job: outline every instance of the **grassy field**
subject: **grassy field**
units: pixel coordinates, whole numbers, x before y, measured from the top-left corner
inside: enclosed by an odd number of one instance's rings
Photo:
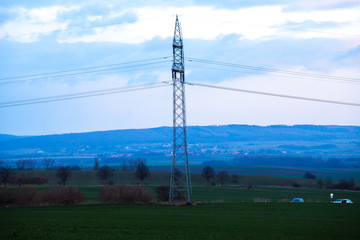
[[[0,239],[22,239],[26,240],[37,239],[84,239],[88,240],[99,239],[231,239],[360,239],[360,191],[344,191],[321,189],[315,189],[316,181],[294,178],[254,176],[240,176],[240,184],[235,185],[217,186],[206,186],[204,181],[199,174],[192,174],[193,186],[193,199],[197,206],[161,206],[157,204],[155,191],[157,186],[168,184],[168,173],[152,173],[151,177],[147,179],[145,187],[154,191],[154,202],[147,204],[101,204],[98,198],[99,190],[104,186],[100,186],[94,171],[74,171],[69,184],[80,188],[85,194],[86,201],[76,206],[11,207],[5,208],[0,208]],[[114,180],[115,184],[137,184],[133,172],[115,172]],[[40,191],[56,186],[55,171],[31,171],[22,173],[48,177],[50,181],[48,185],[38,187]],[[330,204],[329,194],[334,192],[334,198],[350,198],[355,204]],[[314,188],[298,188],[288,187],[295,181]],[[293,197],[301,197],[305,199],[305,203],[288,203]]]
[[[0,239],[45,239],[141,239],[275,239],[360,239],[360,204],[349,204],[345,205],[325,203],[324,204],[314,203],[297,204],[285,203],[217,203],[215,204],[199,204],[195,206],[170,206],[125,204],[111,205],[103,204],[55,207],[43,207],[0,209]]]
[[[299,197],[304,198],[305,202],[314,203],[326,203],[330,202],[330,193],[334,193],[334,198],[348,198],[356,203],[360,203],[360,191],[343,191],[322,189],[324,190],[316,189],[267,187],[254,187],[251,189],[247,189],[246,186],[211,187],[207,186],[193,186],[193,201],[199,203],[219,203],[223,202],[227,203],[236,202],[270,202],[274,203],[281,202],[289,202],[292,198]],[[79,188],[84,191],[86,200],[85,200],[84,204],[95,203],[99,203],[98,197],[98,193],[102,186],[80,186]],[[155,190],[156,186],[146,186],[154,191],[154,201],[157,201]]]
[[[301,186],[317,188],[316,180],[288,177],[261,176],[251,175],[239,175],[239,185],[267,186],[271,185],[276,186],[292,186],[293,182],[298,182]],[[97,176],[95,171],[73,171],[67,183],[69,185],[84,186],[101,184]],[[136,184],[140,181],[135,177],[134,172],[126,172],[114,171],[113,181],[115,185],[126,184]],[[169,173],[165,172],[152,172],[150,176],[143,181],[147,185],[169,185]],[[44,177],[48,178],[50,186],[57,185],[56,171],[44,171],[39,170],[35,171],[18,171],[17,176],[27,175]],[[200,173],[191,173],[192,185],[206,185],[206,182]]]

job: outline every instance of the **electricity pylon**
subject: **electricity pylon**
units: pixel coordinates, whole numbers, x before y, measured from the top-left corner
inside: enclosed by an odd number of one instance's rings
[[[177,15],[176,18],[173,42],[173,58],[172,73],[173,95],[173,136],[172,165],[170,181],[169,203],[178,200],[186,200],[188,204],[192,204],[192,193],[191,180],[188,162],[188,158],[186,134],[186,119],[185,98],[184,61],[183,45],[181,27]]]

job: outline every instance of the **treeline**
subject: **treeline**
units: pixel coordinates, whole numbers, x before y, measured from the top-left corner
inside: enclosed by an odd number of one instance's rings
[[[221,162],[226,165],[233,166],[261,166],[265,165],[278,166],[296,167],[300,167],[323,168],[321,167],[330,168],[360,168],[360,158],[337,158],[333,157],[329,158],[318,157],[306,156],[292,156],[270,155],[253,155],[249,156],[242,156],[234,158],[231,162]],[[212,164],[208,162],[204,164]],[[217,165],[221,164],[218,161]]]

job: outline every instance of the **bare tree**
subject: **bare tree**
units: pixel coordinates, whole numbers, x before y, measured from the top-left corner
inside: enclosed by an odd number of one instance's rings
[[[0,167],[0,179],[1,183],[3,183],[6,187],[7,185],[10,181],[13,176],[14,174],[15,176],[15,171],[9,166],[2,166],[4,167]]]
[[[43,161],[43,163],[45,167],[46,170],[49,170],[53,168],[54,167],[54,163],[55,161],[53,159],[49,158],[45,158]]]
[[[106,166],[103,166],[98,169],[97,174],[98,177],[103,184],[104,185],[111,185],[112,182],[111,179],[113,176],[113,171],[110,167]]]
[[[36,164],[35,160],[31,159],[27,159],[26,162],[27,170],[33,170],[34,169]]]
[[[210,179],[215,177],[215,172],[213,168],[209,166],[205,166],[202,170],[202,177],[206,179],[208,186],[209,184]]]
[[[128,168],[125,160],[124,162],[123,160],[122,165],[121,171],[128,171]]]
[[[61,184],[65,186],[68,179],[71,175],[71,170],[69,166],[62,166],[58,167],[57,171],[56,176],[59,180],[59,184]]]
[[[220,171],[217,175],[217,177],[222,187],[223,186],[224,186],[226,181],[228,181],[229,177],[227,171]]]
[[[26,160],[20,159],[15,162],[18,170],[24,170],[26,165]]]
[[[139,162],[137,166],[136,167],[135,175],[141,182],[141,184],[143,184],[143,180],[147,177],[150,176],[150,172],[148,166],[147,168],[146,163],[144,159],[140,160],[139,158]]]
[[[97,157],[95,157],[94,162],[94,169],[95,171],[99,170],[99,161]]]
[[[240,179],[239,175],[236,174],[232,174],[234,175],[231,175],[230,179],[231,183],[235,184],[239,184],[240,183]]]

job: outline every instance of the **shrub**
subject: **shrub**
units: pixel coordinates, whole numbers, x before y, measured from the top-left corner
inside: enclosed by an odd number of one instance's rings
[[[170,187],[168,186],[160,186],[158,187],[157,187],[155,191],[156,191],[157,199],[158,201],[165,202],[169,200],[169,195]]]
[[[107,187],[100,190],[99,195],[99,199],[103,202],[124,202],[139,203],[143,203],[152,201],[153,195],[152,197],[152,192],[148,189],[138,186],[120,186],[118,187]]]
[[[14,204],[16,199],[14,189],[9,189],[4,187],[0,187],[0,206],[5,206]]]
[[[306,172],[303,176],[303,178],[308,179],[316,179],[316,177],[313,173],[309,172]]]
[[[238,175],[234,174],[232,176],[231,174],[230,180],[232,184],[239,184],[240,182],[240,177]]]
[[[47,190],[42,193],[42,200],[45,204],[52,205],[74,205],[84,201],[84,194],[80,189],[72,187],[58,187],[51,189]]]
[[[292,185],[292,186],[298,188],[296,187],[301,187],[301,186],[298,182],[294,182]]]
[[[52,189],[47,190],[41,193],[39,193],[37,188],[29,187],[22,188],[12,189],[4,188],[0,188],[0,206],[6,206],[10,205],[17,206],[31,206],[44,204],[49,205],[73,205],[78,203],[84,200],[84,193],[77,188],[71,187],[60,187]]]
[[[36,188],[30,187],[25,187],[23,188],[14,190],[15,194],[15,200],[14,205],[21,206],[33,206],[39,204],[39,198],[38,191]]]
[[[25,187],[27,188],[12,189],[4,188],[0,188],[0,205],[3,206],[13,205],[16,206],[33,206],[40,203],[39,202],[38,191],[36,188],[30,187]]]
[[[17,177],[17,183],[25,184],[40,185],[47,184],[48,182],[48,178],[37,176],[20,176],[22,177]]]

